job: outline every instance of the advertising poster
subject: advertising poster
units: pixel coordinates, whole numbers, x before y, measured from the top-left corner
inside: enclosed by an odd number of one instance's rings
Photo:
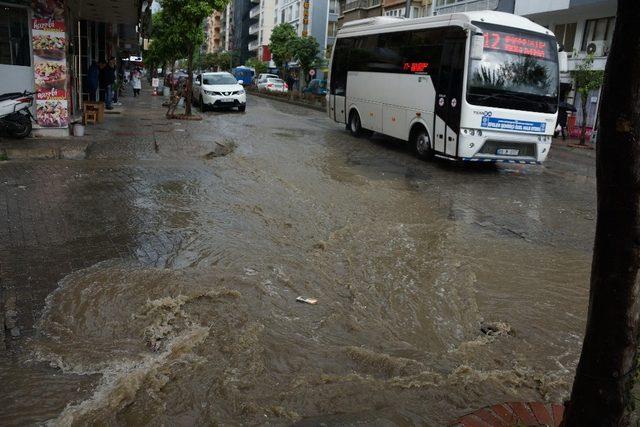
[[[67,86],[66,37],[63,0],[33,0],[34,18],[32,24],[32,43],[34,55],[34,67],[36,95],[36,118],[39,126],[52,128],[61,127],[67,127],[69,119],[66,90]]]

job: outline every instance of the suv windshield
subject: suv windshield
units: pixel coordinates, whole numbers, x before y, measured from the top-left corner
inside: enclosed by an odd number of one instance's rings
[[[226,85],[237,84],[236,79],[231,75],[227,75],[221,74],[223,75],[203,75],[203,84],[208,85]]]
[[[484,52],[481,60],[471,60],[467,91],[467,100],[470,104],[548,113],[556,113],[558,104],[559,77],[555,38],[548,36],[524,32],[517,29],[473,22],[484,31]]]

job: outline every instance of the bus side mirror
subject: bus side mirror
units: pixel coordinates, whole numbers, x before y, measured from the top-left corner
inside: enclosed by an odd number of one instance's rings
[[[558,52],[558,56],[559,70],[560,72],[565,73],[569,71],[568,60],[568,56],[567,52]]]
[[[474,60],[480,60],[483,58],[484,48],[484,44],[485,40],[483,35],[473,35],[471,41],[470,54],[470,58]]]

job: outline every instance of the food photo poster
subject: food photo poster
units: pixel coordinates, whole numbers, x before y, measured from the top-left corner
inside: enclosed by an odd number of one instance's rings
[[[34,18],[32,24],[32,41],[34,56],[34,66],[36,97],[36,118],[39,126],[52,128],[61,127],[67,127],[69,120],[66,89],[67,85],[66,40],[66,30],[63,12],[63,0],[34,0]]]

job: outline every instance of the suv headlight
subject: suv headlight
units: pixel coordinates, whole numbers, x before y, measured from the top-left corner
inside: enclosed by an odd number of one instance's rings
[[[242,90],[242,89],[238,91],[239,96],[240,95],[244,95],[245,94],[245,90]]]
[[[215,93],[216,92],[204,90],[204,93],[207,95],[214,95]]]

